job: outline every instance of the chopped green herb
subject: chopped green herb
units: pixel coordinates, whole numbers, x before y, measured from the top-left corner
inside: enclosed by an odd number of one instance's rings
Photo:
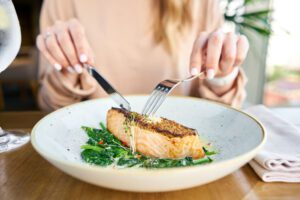
[[[204,147],[202,147],[204,152],[205,152],[205,155],[208,156],[217,154],[217,152],[215,151],[209,151]]]

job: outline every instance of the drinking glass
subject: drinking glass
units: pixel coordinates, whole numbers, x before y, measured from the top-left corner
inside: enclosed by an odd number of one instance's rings
[[[16,13],[15,9],[11,0],[0,0],[0,73],[8,67],[16,56],[19,50],[21,43],[21,35],[19,23]],[[27,143],[30,138],[29,134],[19,130],[4,130],[0,127],[0,153],[9,151],[17,148]]]

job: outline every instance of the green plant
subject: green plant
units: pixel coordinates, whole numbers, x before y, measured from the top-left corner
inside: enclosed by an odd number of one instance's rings
[[[289,77],[292,77],[297,79],[300,80],[300,72],[299,70],[295,70],[287,69],[286,67],[282,66],[274,66],[274,70],[270,73],[267,76],[267,82],[270,82],[278,80]]]
[[[270,15],[272,11],[273,10],[268,8],[264,9],[247,11],[246,7],[253,6],[253,4],[258,3],[265,3],[269,0],[227,0],[225,1],[226,5],[225,7],[224,14],[225,20],[234,23],[236,26],[237,31],[242,33],[245,34],[244,31],[245,30],[249,29],[263,36],[270,36],[272,32],[270,20]]]

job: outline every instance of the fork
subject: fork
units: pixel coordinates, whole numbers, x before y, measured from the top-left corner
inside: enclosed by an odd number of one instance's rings
[[[154,115],[155,113],[162,104],[166,98],[169,93],[176,87],[182,83],[185,82],[191,81],[200,76],[204,74],[204,72],[201,72],[201,73],[194,75],[191,76],[181,80],[169,79],[167,79],[161,82],[156,86],[151,94],[148,99],[144,107],[143,106],[142,114],[147,116]]]

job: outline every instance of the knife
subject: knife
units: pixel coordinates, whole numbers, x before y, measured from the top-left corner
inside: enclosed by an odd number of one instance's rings
[[[112,86],[97,70],[92,66],[88,64],[84,64],[84,66],[87,70],[90,75],[92,75],[101,86],[112,99],[122,108],[130,111],[131,109],[129,102],[116,90],[112,87]]]

